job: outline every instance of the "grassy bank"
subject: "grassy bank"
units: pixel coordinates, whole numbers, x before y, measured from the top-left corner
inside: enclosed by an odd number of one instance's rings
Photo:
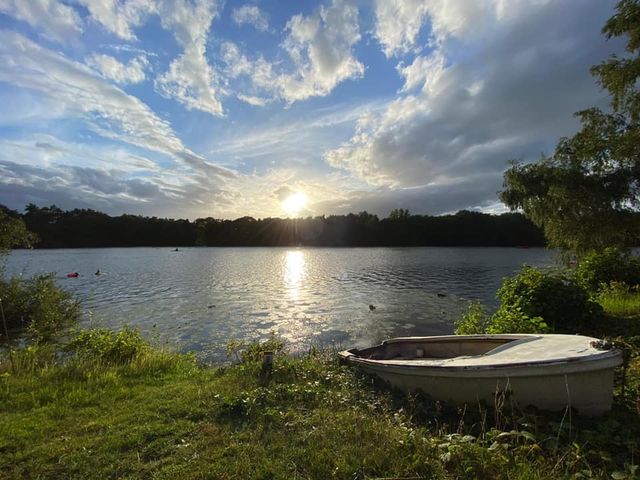
[[[50,351],[34,348],[14,353],[12,365],[4,356],[0,384],[0,478],[345,478],[593,478],[632,478],[639,450],[640,424],[636,403],[640,384],[640,363],[634,358],[628,370],[628,383],[624,399],[618,389],[614,413],[597,421],[561,415],[524,413],[509,407],[471,412],[417,398],[398,397],[337,363],[332,355],[312,353],[302,358],[277,357],[272,373],[265,375],[258,360],[223,368],[200,368],[192,358],[146,347],[124,362],[115,357],[95,358],[74,354],[63,360]]]
[[[146,343],[136,331],[82,330],[75,333],[65,331],[64,344],[44,342],[42,335],[33,335],[33,345],[0,354],[0,479],[72,478],[263,479],[468,478],[505,479],[612,478],[617,480],[638,478],[637,464],[640,451],[640,308],[636,308],[639,292],[614,289],[603,291],[597,299],[604,308],[588,334],[615,339],[627,350],[628,364],[618,370],[613,412],[598,419],[579,417],[572,412],[546,413],[520,409],[509,401],[465,409],[416,396],[402,396],[338,363],[335,354],[314,351],[294,359],[281,352],[281,343],[273,337],[268,345],[232,343],[229,353],[240,362],[232,366],[210,367],[199,365],[192,356],[172,353]],[[264,348],[278,352],[273,368],[263,372],[260,359]],[[544,306],[566,307],[565,294],[559,302],[543,301]],[[530,317],[504,314],[500,319],[531,321]]]

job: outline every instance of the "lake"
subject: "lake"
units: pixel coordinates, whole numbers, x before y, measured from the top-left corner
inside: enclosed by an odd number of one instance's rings
[[[140,328],[147,335],[155,335],[185,351],[197,351],[204,360],[224,360],[224,347],[229,339],[248,340],[262,339],[273,332],[285,338],[295,351],[314,345],[362,346],[393,336],[444,334],[453,332],[454,322],[465,310],[469,300],[479,300],[491,307],[496,306],[495,294],[504,276],[509,276],[523,264],[542,267],[554,264],[553,252],[539,248],[453,248],[435,247],[413,248],[182,248],[177,253],[168,248],[132,248],[25,250],[14,250],[7,260],[7,274],[55,273],[59,284],[77,295],[83,307],[83,325],[117,327],[126,324]],[[80,272],[79,278],[66,278],[66,272]],[[98,268],[103,274],[93,275]]]

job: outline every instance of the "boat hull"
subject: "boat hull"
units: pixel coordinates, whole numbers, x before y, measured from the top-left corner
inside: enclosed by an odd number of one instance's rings
[[[480,378],[472,376],[446,376],[427,374],[409,374],[401,368],[387,368],[378,366],[360,365],[363,371],[377,376],[397,388],[407,393],[423,392],[435,399],[459,404],[478,405],[483,403],[487,405],[495,405],[504,392],[508,392],[507,400],[523,406],[534,406],[543,410],[556,411],[571,407],[577,409],[580,414],[591,416],[601,415],[611,409],[614,374],[612,368],[554,375],[528,375],[512,376],[496,374]]]
[[[575,408],[582,415],[596,416],[610,410],[613,398],[614,368],[622,363],[621,352],[614,350],[599,351],[592,345],[598,340],[587,337],[560,335],[536,335],[504,336],[468,336],[416,337],[392,339],[378,346],[360,351],[356,349],[339,353],[343,359],[378,377],[404,392],[424,392],[434,399],[469,405],[493,405],[502,401],[553,411]],[[453,351],[460,345],[468,351],[477,350],[480,342],[488,342],[490,350],[480,354],[461,355],[453,353],[449,357],[413,358],[397,357],[398,353],[414,350],[438,352]],[[393,358],[379,358],[380,351]],[[559,347],[569,344],[565,352]],[[493,347],[499,341],[503,342],[501,346]]]

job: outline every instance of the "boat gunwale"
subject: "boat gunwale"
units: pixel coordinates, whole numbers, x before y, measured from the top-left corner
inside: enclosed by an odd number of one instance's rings
[[[506,371],[512,371],[512,376],[528,376],[559,375],[610,369],[623,364],[622,353],[619,349],[603,350],[588,356],[563,359],[556,358],[552,359],[506,363],[459,365],[432,365],[417,362],[428,362],[429,359],[418,358],[409,360],[380,359],[380,360],[364,358],[357,355],[360,349],[356,348],[339,352],[339,356],[350,363],[368,367],[372,369],[393,370],[395,374],[434,376],[444,377],[454,375],[461,376],[482,374],[483,378],[496,376],[504,377]],[[481,335],[455,335],[416,337],[398,337],[386,340],[380,344],[370,348],[381,347],[390,343],[408,343],[432,340],[436,340],[444,342],[467,340],[513,339],[513,341],[535,339],[542,339],[545,335],[525,334],[507,334]],[[546,369],[538,373],[533,370],[537,368]],[[556,373],[548,370],[559,370],[562,366],[562,370]]]
[[[481,334],[459,335],[446,335],[424,336],[396,337],[385,340],[379,344],[373,347],[396,343],[409,343],[414,342],[427,341],[432,339],[438,342],[458,342],[462,340],[467,340],[478,341],[496,339],[509,339],[515,341],[527,338],[543,338],[543,335],[539,334],[512,334]]]

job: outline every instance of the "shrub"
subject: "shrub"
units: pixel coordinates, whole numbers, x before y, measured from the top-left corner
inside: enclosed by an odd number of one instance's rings
[[[103,328],[90,329],[77,331],[65,346],[64,350],[75,354],[82,358],[109,364],[123,364],[131,361],[146,352],[150,348],[148,343],[143,340],[138,330],[125,327],[118,332]]]
[[[455,326],[456,326],[455,333],[458,335],[466,335],[487,333],[487,330],[491,323],[491,318],[487,313],[485,307],[479,302],[471,302],[468,307],[467,311],[460,320],[456,321]]]
[[[27,334],[37,343],[48,342],[60,334],[69,326],[76,322],[80,313],[80,308],[78,303],[71,294],[56,285],[52,275],[37,275],[28,279],[14,278],[7,280],[0,280],[0,297],[6,323],[9,329],[26,327]]]
[[[486,332],[491,334],[506,333],[547,333],[551,330],[541,316],[531,317],[522,312],[520,308],[515,308],[501,307],[491,318],[491,323]]]
[[[601,252],[595,252],[588,255],[578,264],[575,275],[578,283],[589,291],[594,293],[600,290],[603,285],[607,285],[613,282],[621,282],[631,286],[635,286],[640,284],[640,258],[633,256],[629,252],[614,248],[608,248]]]
[[[481,334],[486,333],[490,334],[513,333],[545,333],[549,331],[548,326],[541,317],[530,317],[525,314],[518,308],[510,309],[507,307],[502,307],[490,317],[487,313],[486,310],[482,304],[478,302],[472,302],[469,306],[467,313],[456,323],[456,328],[455,333],[459,335],[470,334]]]
[[[572,278],[560,272],[544,272],[534,268],[525,266],[513,277],[504,279],[501,288],[496,293],[501,305],[493,315],[489,316],[483,306],[478,302],[470,304],[468,311],[456,324],[456,334],[503,333],[546,333],[552,331],[573,333],[591,325],[602,318],[602,307],[590,299],[589,294]]]
[[[499,310],[505,312],[519,312],[530,319],[541,318],[554,331],[562,331],[574,333],[592,324],[602,318],[602,307],[590,299],[589,294],[572,278],[560,272],[546,272],[530,267],[525,266],[514,277],[506,278],[496,294],[501,303]],[[516,320],[511,318],[507,323]]]

